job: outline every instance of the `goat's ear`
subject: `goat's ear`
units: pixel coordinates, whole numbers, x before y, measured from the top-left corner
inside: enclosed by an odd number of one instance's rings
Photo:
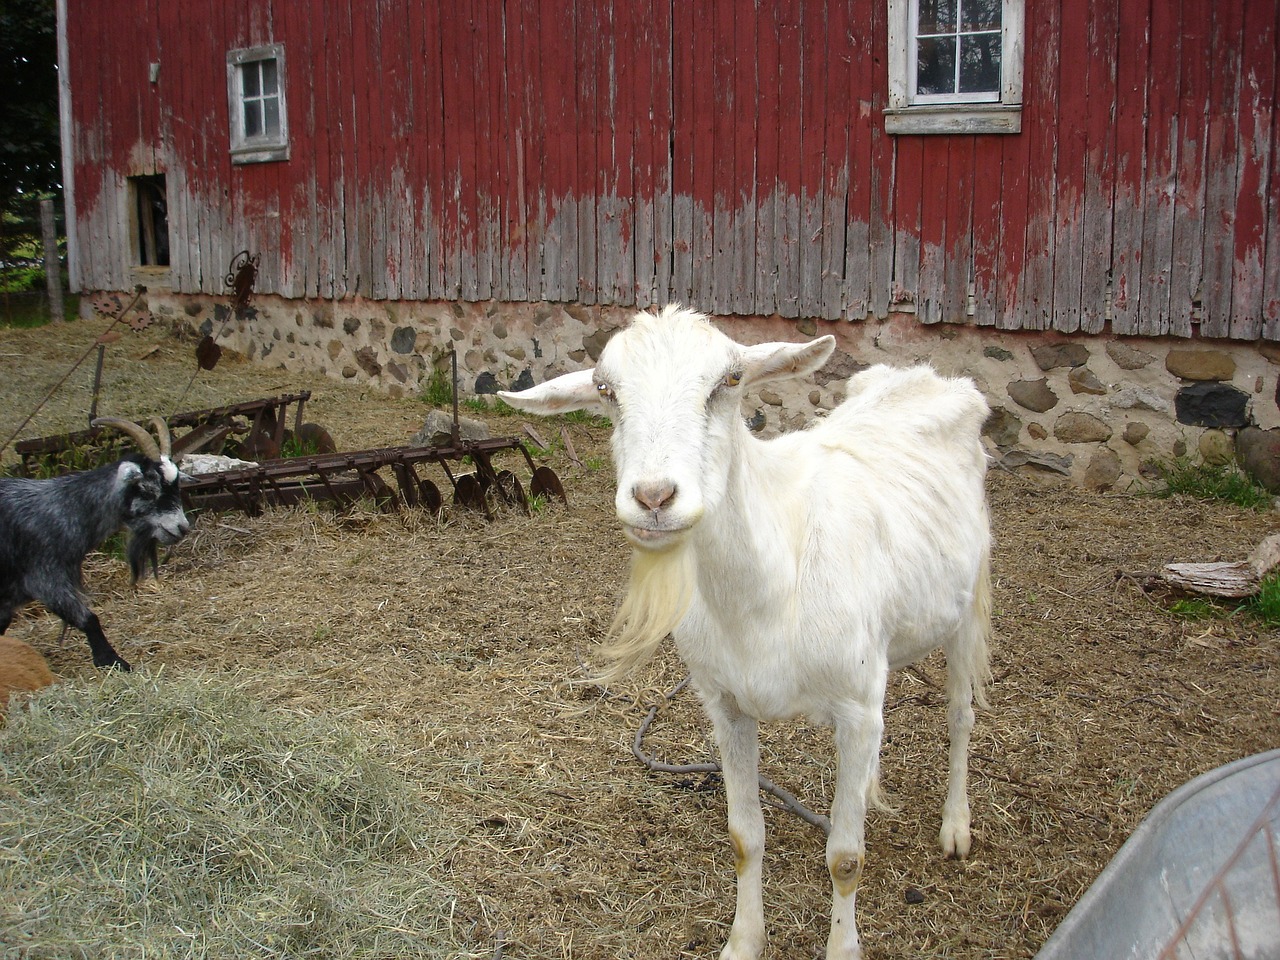
[[[523,411],[540,415],[549,415],[585,409],[595,409],[599,404],[599,395],[593,380],[594,368],[560,376],[520,392],[499,391],[498,396],[512,406]]]
[[[138,482],[142,478],[143,473],[140,467],[134,461],[126,460],[120,463],[117,470],[117,485],[122,488]]]
[[[805,377],[815,372],[825,364],[835,349],[835,338],[829,335],[801,344],[779,342],[767,343],[746,347],[744,351],[743,383],[750,387],[773,381]]]

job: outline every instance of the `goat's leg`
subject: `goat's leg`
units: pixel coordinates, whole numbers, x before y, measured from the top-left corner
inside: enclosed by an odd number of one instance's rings
[[[968,758],[971,736],[975,721],[973,706],[974,682],[972,671],[965,657],[953,657],[949,651],[947,669],[947,714],[949,734],[949,760],[948,789],[943,808],[939,842],[945,856],[963,859],[968,856],[971,846],[970,820],[971,816],[967,793]]]
[[[130,664],[118,654],[107,639],[97,616],[79,599],[71,597],[50,597],[42,599],[46,607],[65,622],[84,633],[88,641],[95,666],[107,668],[114,668],[126,671],[132,670]]]
[[[876,703],[850,705],[843,716],[835,722],[835,741],[838,758],[837,778],[831,813],[831,827],[826,850],[826,860],[833,887],[831,925],[826,954],[827,960],[856,960],[861,956],[855,920],[857,890],[865,859],[865,821],[868,797],[875,792],[879,750],[883,729],[882,696]]]
[[[721,960],[756,960],[763,949],[765,936],[763,914],[762,875],[765,828],[759,793],[758,770],[758,726],[755,720],[720,705],[712,706],[709,702],[708,711],[712,717],[720,753],[726,793],[728,825],[736,872],[736,908],[729,939],[721,954]]]

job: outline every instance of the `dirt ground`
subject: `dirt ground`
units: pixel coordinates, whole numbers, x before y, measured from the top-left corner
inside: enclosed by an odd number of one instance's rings
[[[470,931],[478,955],[529,958],[716,957],[733,915],[733,876],[721,790],[715,777],[650,774],[631,755],[631,742],[651,703],[661,706],[644,748],[669,763],[711,760],[709,725],[689,692],[662,698],[684,675],[669,649],[647,675],[607,696],[582,680],[626,577],[627,551],[613,519],[606,429],[574,423],[568,429],[584,468],[559,451],[548,460],[564,481],[570,504],[484,519],[450,510],[441,520],[418,512],[382,514],[367,506],[277,508],[257,517],[205,514],[165,562],[159,590],[131,590],[123,560],[96,553],[86,565],[87,582],[109,637],[139,669],[253,672],[273,696],[298,707],[335,712],[395,749],[407,774],[463,829],[446,881],[461,892],[457,921]],[[989,482],[995,529],[994,683],[974,736],[971,785],[975,843],[967,862],[943,861],[935,846],[947,764],[941,663],[936,657],[890,680],[882,773],[891,812],[873,812],[868,823],[868,861],[859,898],[859,927],[867,957],[1029,958],[1036,951],[1151,807],[1174,787],[1218,764],[1280,745],[1280,637],[1243,614],[1190,621],[1142,591],[1135,578],[1170,561],[1240,560],[1277,525],[1277,514],[1131,492],[1094,495],[1037,477],[993,472]],[[192,345],[158,322],[107,347],[99,411],[126,416],[168,413],[310,388],[307,419],[323,423],[344,451],[407,442],[428,411],[422,402],[227,358],[212,371],[196,374]],[[823,953],[829,895],[820,832],[786,811],[769,810],[765,892],[771,958],[815,958]],[[88,356],[105,323],[96,319],[29,331],[0,331],[0,442],[8,437],[81,356]],[[764,728],[762,770],[812,808],[825,813],[835,771],[828,732],[799,722]],[[94,681],[86,643],[77,634],[59,644],[59,623],[32,605],[10,630],[44,651],[61,677]],[[18,439],[84,426],[93,380],[92,357],[71,374]],[[517,435],[523,420],[491,416],[493,435]]]

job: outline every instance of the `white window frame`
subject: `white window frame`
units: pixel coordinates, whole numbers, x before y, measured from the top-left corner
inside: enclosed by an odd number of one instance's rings
[[[1002,0],[1001,38],[1001,80],[998,94],[916,95],[917,0],[888,0],[888,52],[889,98],[885,116],[885,130],[891,134],[933,134],[1020,133],[1025,32],[1024,0]]]
[[[227,53],[227,71],[230,137],[230,149],[233,164],[241,164],[287,160],[290,154],[287,110],[285,56],[283,44],[275,43],[232,50]],[[276,64],[277,92],[279,104],[279,131],[275,134],[265,134],[249,137],[245,130],[243,67],[273,59]]]

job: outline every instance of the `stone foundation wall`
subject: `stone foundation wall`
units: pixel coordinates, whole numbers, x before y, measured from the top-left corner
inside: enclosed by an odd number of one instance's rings
[[[764,435],[797,427],[841,401],[844,379],[869,364],[929,362],[943,374],[972,376],[994,410],[986,428],[991,452],[1009,468],[1072,480],[1095,489],[1123,488],[1141,473],[1144,463],[1189,455],[1217,462],[1232,457],[1240,429],[1252,425],[1269,431],[1280,425],[1280,347],[1270,344],[1152,338],[1067,337],[1056,333],[1017,333],[942,324],[924,327],[912,315],[895,315],[883,322],[839,322],[733,317],[719,322],[723,330],[741,341],[800,340],[828,333],[837,336],[838,352],[812,382],[750,396],[746,414],[762,413]],[[436,371],[449,372],[449,350],[456,352],[463,396],[520,388],[594,363],[610,334],[628,321],[633,309],[541,303],[442,303],[368,301],[300,301],[258,296],[242,319],[231,318],[226,299],[152,292],[147,295],[153,315],[172,318],[192,333],[213,334],[220,345],[285,370],[318,370],[338,380],[367,382],[397,397],[421,392]],[[1277,434],[1260,434],[1272,446]]]

